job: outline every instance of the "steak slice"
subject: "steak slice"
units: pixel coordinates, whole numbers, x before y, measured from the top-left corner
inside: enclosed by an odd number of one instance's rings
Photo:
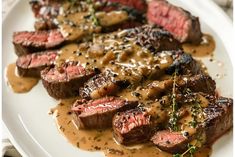
[[[80,100],[76,101],[72,108],[72,110],[75,114],[78,124],[79,127],[85,129],[98,129],[98,128],[102,129],[113,126],[112,125],[112,119],[114,115],[118,112],[123,111],[134,108],[138,105],[138,101],[128,101],[115,97],[104,97],[104,98],[93,100],[88,101],[84,100]]]
[[[32,0],[28,3],[30,3],[32,10],[36,19],[34,26],[35,30],[44,30],[53,29],[57,28],[57,26],[54,22],[53,20],[57,17],[60,11],[61,5],[57,0]]]
[[[108,70],[100,74],[96,75],[86,82],[83,87],[80,88],[79,93],[80,91],[80,96],[85,99],[95,99],[103,97],[108,95],[112,95],[119,90],[126,87],[129,83],[127,81],[118,79],[116,74],[112,73],[112,71]]]
[[[116,114],[113,119],[113,133],[115,140],[119,143],[124,145],[128,145],[145,142],[149,140],[152,134],[153,124],[151,120],[151,116],[147,112],[142,110],[142,109],[137,108],[135,109],[129,110],[125,112],[121,112]]]
[[[172,132],[169,130],[160,130],[162,131],[157,131],[151,139],[152,142],[159,148],[164,151],[166,151],[172,153],[180,153],[184,151],[187,147],[187,146],[190,141],[187,137],[183,136],[184,135],[180,132]]]
[[[208,75],[202,74],[197,74],[199,75],[189,76],[179,76],[176,81],[177,87],[181,88],[181,91],[186,88],[188,88],[193,92],[197,93],[200,92],[211,95],[215,95],[216,84],[214,80]]]
[[[194,93],[203,93],[207,95],[215,95],[215,92],[216,86],[215,82],[210,76],[202,74],[198,74],[198,75],[189,76],[185,76],[181,75],[176,78],[176,87],[177,93],[176,97],[177,101],[178,101],[183,103],[189,99],[189,95],[185,95],[185,90],[188,89],[192,92],[192,97]],[[168,94],[172,92],[173,83],[173,79],[166,79],[168,80],[158,81],[154,81],[141,89],[136,91],[145,100],[150,100],[148,99],[155,100],[156,98],[160,98],[164,95]]]
[[[41,70],[46,69],[44,68],[49,67],[55,64],[54,63],[54,62],[57,56],[57,52],[56,50],[54,51],[50,51],[38,53],[30,54],[22,56],[17,59],[16,64],[18,70],[18,74],[23,77],[35,77],[40,78],[40,74]]]
[[[204,110],[204,114],[206,115],[206,119],[203,124],[204,129],[205,127],[206,138],[206,142],[205,144],[209,145],[216,141],[219,137],[225,134],[233,125],[233,99],[230,98],[220,97],[215,101],[215,104],[210,105],[206,108]]]
[[[205,139],[200,142],[202,142],[202,146],[205,145],[210,145],[221,136],[223,135],[232,127],[233,123],[233,115],[232,111],[233,105],[233,100],[229,98],[220,97],[216,99],[214,96],[214,101],[210,102],[209,106],[203,109],[203,114],[204,112],[205,117],[204,121],[197,127],[197,131],[196,133],[189,136],[190,137],[185,137],[182,133],[178,132],[172,132],[168,130],[164,130],[156,132],[154,136],[150,139],[156,146],[162,150],[172,153],[177,153],[184,152],[187,148],[187,144],[194,139],[197,140],[196,137],[201,137],[205,136]]]
[[[147,17],[148,21],[162,27],[172,33],[175,38],[182,43],[184,42],[188,42],[198,44],[201,42],[202,32],[201,33],[200,23],[198,17],[196,17],[192,15],[187,11],[179,7],[173,5],[169,3],[165,0],[154,0],[150,2],[149,2],[148,6]]]
[[[154,27],[150,25],[146,25],[132,29],[129,30],[127,36],[127,37],[132,39],[133,41],[141,46],[146,48],[155,52],[158,52],[166,50],[177,50],[182,48],[180,43],[176,40],[173,37],[170,33],[160,28]]]
[[[13,42],[15,49],[15,53],[19,56],[35,52],[38,52],[50,49],[59,47],[65,40],[60,31],[56,30],[52,30],[48,31],[39,31],[31,32],[25,31],[19,32],[15,32],[13,36]]]
[[[172,75],[174,72],[178,71],[179,74],[184,75],[193,75],[203,73],[201,67],[200,63],[195,60],[190,54],[185,53],[181,50],[176,50],[178,51],[164,51],[158,54],[159,55],[167,54],[171,54],[173,58],[173,63],[165,70],[166,74]]]
[[[59,67],[47,68],[42,71],[41,72],[42,83],[50,96],[56,99],[61,99],[78,96],[79,94],[79,89],[84,83],[84,82],[90,78],[95,75],[96,71],[91,69],[87,69],[82,66],[76,62],[68,62]]]

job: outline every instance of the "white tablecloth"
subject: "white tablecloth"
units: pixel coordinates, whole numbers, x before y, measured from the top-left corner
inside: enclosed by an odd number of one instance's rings
[[[5,130],[5,128],[3,128],[2,138],[2,147],[3,145],[2,152],[3,156],[14,157],[20,157],[20,154],[16,151],[14,147],[10,142],[8,139],[7,134]],[[221,6],[223,9],[228,15],[232,20],[233,16],[233,11],[232,0],[214,0],[217,4]],[[2,15],[3,19],[7,13],[14,3],[16,3],[16,0],[3,0],[2,3],[2,10],[3,16]]]

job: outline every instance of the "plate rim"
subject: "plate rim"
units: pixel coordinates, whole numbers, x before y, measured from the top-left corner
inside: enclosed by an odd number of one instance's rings
[[[198,1],[196,0],[199,3],[206,3],[210,4],[207,6],[210,7],[213,9],[213,14],[216,10],[218,15],[219,13],[225,21],[226,20],[228,23],[230,28],[233,28],[233,24],[232,20],[215,2],[211,0],[203,1]],[[6,133],[7,131],[8,138],[9,138],[11,142],[18,151],[22,156],[29,156],[26,152],[21,146],[14,138],[7,125],[7,124],[4,119],[5,119],[3,115],[2,118],[2,124],[5,128]],[[15,9],[21,0],[16,0],[12,6],[10,8],[4,17],[3,16],[2,22],[2,26],[5,26],[5,24],[11,13],[13,9]],[[234,55],[231,51],[227,51],[228,54],[231,61],[232,65],[233,66],[232,57]],[[234,45],[229,45],[232,46],[228,49],[233,49],[231,48]],[[2,27],[2,29],[3,31],[5,27]],[[232,34],[231,38],[234,39]],[[2,79],[2,83],[4,82]],[[191,0],[194,1],[196,1],[195,0]],[[232,68],[234,69],[233,67]],[[4,76],[4,73],[3,74]],[[3,104],[2,105],[3,107]]]

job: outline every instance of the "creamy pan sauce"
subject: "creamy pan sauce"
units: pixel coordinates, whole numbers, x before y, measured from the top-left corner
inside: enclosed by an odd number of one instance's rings
[[[7,83],[8,83],[11,88],[12,88],[14,92],[19,93],[24,93],[28,92],[38,83],[39,79],[32,78],[26,77],[21,77],[17,75],[17,71],[15,63],[8,65],[7,69],[6,70]]]
[[[101,151],[108,157],[117,157],[121,156],[126,157],[141,157],[145,156],[154,157],[172,157],[172,154],[167,153],[160,150],[150,143],[148,143],[131,147],[126,147],[118,144],[114,141],[111,129],[105,130],[91,130],[93,131],[86,130],[79,130],[73,120],[73,116],[70,110],[72,105],[76,98],[72,99],[63,100],[54,108],[50,112],[54,117],[59,130],[67,139],[71,143],[76,147],[84,150],[95,151]],[[205,148],[195,153],[195,157],[208,157],[211,152],[211,148]]]
[[[187,43],[183,44],[183,48],[185,52],[192,54],[192,56],[199,57],[203,57],[213,55],[213,53],[215,49],[215,42],[212,36],[208,34],[204,34],[202,38],[202,41],[200,45],[196,45],[190,44]]]

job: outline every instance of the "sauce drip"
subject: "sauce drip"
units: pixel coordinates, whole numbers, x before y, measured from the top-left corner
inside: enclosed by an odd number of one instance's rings
[[[21,77],[17,75],[16,67],[15,63],[11,63],[13,64],[9,64],[6,71],[7,82],[16,94],[17,93],[24,93],[28,92],[38,83],[39,79],[32,78],[26,77]]]
[[[103,130],[82,130],[78,129],[73,119],[73,115],[70,110],[72,105],[77,98],[72,98],[74,99],[69,99],[63,100],[54,108],[51,111],[58,127],[59,131],[66,137],[68,141],[76,147],[83,150],[94,151],[101,151],[108,157],[116,157],[120,156],[127,157],[141,157],[145,156],[158,157],[172,157],[172,154],[167,153],[160,150],[156,147],[150,143],[130,147],[126,147],[118,144],[114,141],[111,129]],[[210,148],[204,148],[195,154],[196,157],[206,157],[210,154],[211,150]]]
[[[213,55],[213,53],[215,49],[215,42],[212,36],[207,34],[204,34],[202,38],[202,42],[198,45],[195,45],[187,43],[183,44],[183,48],[185,52],[192,54],[192,56],[199,57],[207,57],[205,56]]]

